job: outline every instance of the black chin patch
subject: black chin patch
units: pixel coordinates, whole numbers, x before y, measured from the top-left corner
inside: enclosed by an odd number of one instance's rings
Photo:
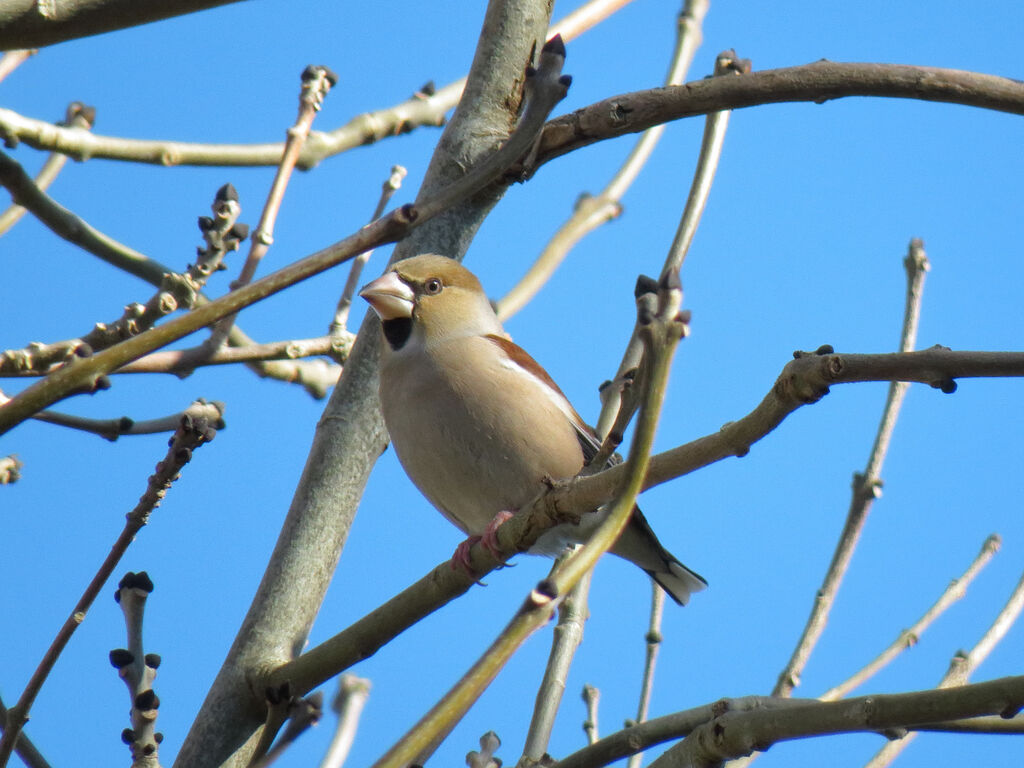
[[[383,321],[382,326],[384,335],[388,343],[393,350],[397,350],[402,348],[408,340],[412,331],[412,318],[401,317]]]

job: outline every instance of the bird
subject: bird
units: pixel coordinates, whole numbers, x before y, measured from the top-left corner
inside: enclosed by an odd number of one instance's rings
[[[496,527],[529,503],[553,481],[575,477],[600,448],[600,442],[547,372],[506,334],[476,276],[457,261],[446,256],[428,253],[397,261],[359,292],[380,319],[383,337],[378,390],[383,418],[399,461],[416,487],[448,520],[470,537],[458,547],[451,561],[468,569],[468,548],[478,540],[494,552]],[[707,582],[663,548],[640,510],[635,507],[630,521],[610,552],[639,566],[678,603],[685,606],[691,594],[707,587]],[[570,543],[583,543],[607,514],[604,508],[583,514],[580,523],[563,523],[543,533],[529,552],[555,557]]]

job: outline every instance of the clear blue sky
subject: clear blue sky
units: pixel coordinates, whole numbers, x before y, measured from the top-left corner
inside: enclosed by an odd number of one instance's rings
[[[1021,348],[1023,127],[1020,118],[957,106],[852,98],[822,105],[776,105],[734,113],[715,189],[683,275],[693,334],[680,348],[658,446],[664,449],[715,430],[753,409],[796,348],[885,353],[898,343],[904,293],[903,257],[910,237],[924,238],[931,264],[918,346],[1005,350]],[[45,49],[0,85],[0,104],[35,118],[57,119],[72,99],[96,105],[99,134],[229,142],[279,140],[294,117],[299,72],[309,63],[327,63],[341,76],[315,127],[329,129],[361,112],[398,103],[429,79],[446,85],[469,68],[483,3],[339,3],[263,0]],[[732,459],[645,495],[642,506],[666,545],[712,585],[685,609],[668,606],[652,712],[659,715],[726,697],[769,692],[796,641],[847,510],[851,474],[864,468],[887,385],[839,385],[820,403],[797,412],[744,459]],[[925,610],[995,530],[1004,536],[1003,550],[958,605],[862,693],[930,688],[956,650],[974,645],[1009,596],[1024,566],[1022,382],[964,380],[954,396],[912,386],[883,474],[885,481],[832,619],[797,693],[815,696],[861,667]],[[156,584],[145,620],[147,650],[164,656],[157,683],[165,765],[172,760],[244,614],[295,488],[322,405],[297,389],[234,369],[204,370],[187,379],[123,376],[110,391],[60,406],[86,416],[152,418],[181,409],[197,396],[226,401],[228,428],[198,454],[117,570],[148,570]],[[112,542],[165,447],[166,435],[114,442],[30,422],[3,437],[0,454],[18,453],[25,465],[20,483],[0,490],[1,690],[10,705]],[[691,79],[710,72],[716,52],[732,46],[761,70],[828,59],[926,64],[1023,78],[1024,5],[1008,2],[807,2],[713,2]],[[560,274],[507,328],[551,373],[587,418],[597,417],[597,385],[613,372],[632,323],[632,284],[638,272],[657,273],[685,200],[704,122],[698,118],[671,125],[649,167],[624,200],[624,216],[585,240]],[[370,763],[446,690],[488,643],[549,564],[523,557],[353,670],[374,684],[351,765]],[[50,191],[57,200],[115,238],[168,264],[184,266],[199,242],[195,220],[224,181],[238,187],[246,221],[255,224],[273,170],[138,167],[98,160],[70,165]],[[310,642],[321,642],[450,556],[460,536],[416,493],[389,451],[376,469]],[[152,289],[76,250],[27,218],[0,241],[2,348],[77,336]],[[128,702],[106,654],[125,640],[111,584],[78,632],[35,706],[28,732],[53,764],[124,764]],[[428,128],[330,159],[292,182],[266,271],[334,242],[365,222],[391,164],[410,169],[397,203],[411,200],[440,131]],[[608,734],[633,714],[647,620],[648,582],[636,568],[609,559],[596,569],[589,621],[551,749],[559,757],[582,745],[582,683],[602,689],[601,729]],[[599,191],[635,139],[626,136],[559,159],[510,193],[482,228],[466,261],[495,297],[509,288],[584,191]],[[674,36],[676,0],[640,0],[569,47],[570,94],[558,112],[661,83]],[[518,758],[551,632],[534,636],[440,751],[436,765],[457,766],[485,730],[499,731],[505,764]],[[323,334],[347,272],[335,270],[243,314],[246,331],[266,341]],[[933,736],[918,738],[901,765],[1019,765],[1024,755],[1019,739]],[[861,765],[883,742],[864,735],[775,746],[763,766]],[[1016,627],[974,676],[977,681],[1022,672],[1024,628]],[[311,765],[322,753],[334,724],[330,714],[280,764]],[[35,171],[40,155],[22,146],[12,155]],[[387,254],[380,252],[366,274],[379,273]],[[228,287],[222,274],[210,283],[215,295]]]

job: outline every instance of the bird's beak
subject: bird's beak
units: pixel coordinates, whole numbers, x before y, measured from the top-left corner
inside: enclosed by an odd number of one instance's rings
[[[398,277],[397,273],[392,271],[366,285],[358,294],[367,301],[383,322],[399,318],[410,318],[413,312],[415,295],[410,287]]]

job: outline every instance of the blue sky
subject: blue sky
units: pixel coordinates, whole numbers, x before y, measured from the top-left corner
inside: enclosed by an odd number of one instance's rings
[[[714,190],[683,274],[693,333],[680,347],[657,444],[662,450],[713,431],[753,409],[794,351],[829,343],[842,352],[887,352],[898,344],[904,292],[902,260],[910,237],[923,237],[931,263],[918,346],[1003,350],[1021,349],[1023,127],[1019,117],[948,105],[851,98],[823,105],[773,105],[734,113]],[[428,79],[443,85],[466,73],[482,15],[482,3],[360,4],[264,0],[47,48],[0,85],[0,105],[39,119],[57,119],[72,99],[96,105],[98,134],[228,142],[279,140],[294,117],[299,72],[309,63],[328,64],[341,76],[315,126],[323,130],[406,98]],[[668,605],[652,712],[658,715],[731,696],[769,692],[798,636],[846,513],[852,472],[863,470],[884,399],[886,384],[838,385],[822,402],[799,411],[749,453],[645,494],[641,504],[666,546],[711,583],[685,610]],[[863,665],[920,615],[970,562],[989,533],[1002,533],[1003,549],[962,600],[916,646],[859,692],[896,692],[931,687],[954,652],[975,644],[1006,600],[1024,568],[1021,381],[964,380],[952,397],[919,385],[911,387],[883,474],[885,484],[824,637],[797,693],[816,696]],[[97,417],[152,418],[179,410],[197,396],[226,401],[227,428],[198,453],[117,570],[147,570],[157,585],[147,608],[146,649],[164,657],[157,682],[165,764],[172,759],[249,603],[292,496],[323,404],[294,388],[233,369],[212,369],[187,378],[122,376],[108,392],[66,401],[60,409]],[[17,453],[25,464],[21,482],[0,490],[1,692],[10,705],[117,534],[165,447],[166,435],[113,442],[30,422],[3,436],[0,454]],[[657,274],[686,197],[704,121],[671,124],[649,166],[624,199],[624,216],[587,238],[531,305],[508,324],[509,333],[547,368],[586,418],[597,418],[597,385],[613,373],[632,324],[632,286],[637,272]],[[1016,52],[1024,35],[1024,5],[1007,2],[819,2],[712,3],[691,80],[710,72],[716,52],[733,47],[759,70],[831,59],[933,65],[1024,78]],[[351,764],[368,765],[454,682],[491,640],[549,563],[524,556],[354,669],[374,684]],[[195,220],[224,181],[238,187],[246,221],[255,224],[273,169],[157,168],[94,160],[66,167],[50,194],[98,228],[165,263],[184,266],[199,242]],[[310,642],[321,642],[450,556],[460,535],[416,493],[389,451],[378,463]],[[152,293],[148,286],[71,247],[27,217],[0,241],[6,288],[0,306],[3,348],[77,336]],[[125,691],[106,658],[125,638],[111,583],[73,640],[33,709],[29,733],[53,764],[124,762]],[[410,169],[396,203],[412,200],[440,131],[426,128],[327,160],[293,179],[262,274],[335,241],[363,224],[393,163]],[[585,681],[602,689],[601,728],[608,734],[635,710],[650,589],[638,569],[610,559],[599,564],[591,594],[591,615],[550,751],[559,757],[582,745],[580,689]],[[483,226],[466,260],[495,298],[508,289],[569,212],[578,194],[601,189],[635,139],[627,136],[562,157],[510,192]],[[569,46],[566,71],[575,77],[561,113],[613,94],[660,85],[672,45],[678,2],[640,0]],[[438,753],[437,765],[457,765],[487,729],[499,731],[505,763],[518,758],[551,634],[545,630],[532,638]],[[342,267],[244,312],[240,324],[262,341],[323,334],[347,273]],[[1017,739],[927,735],[906,751],[902,765],[1019,765],[1024,752]],[[861,765],[883,741],[863,736],[778,745],[762,758],[763,766]],[[975,675],[977,681],[1022,672],[1024,629],[1016,626]],[[333,726],[330,714],[280,764],[309,765],[321,756]],[[33,172],[43,158],[23,146],[11,154]],[[366,272],[379,273],[388,252],[381,251]],[[209,285],[215,295],[228,287],[222,274]]]

